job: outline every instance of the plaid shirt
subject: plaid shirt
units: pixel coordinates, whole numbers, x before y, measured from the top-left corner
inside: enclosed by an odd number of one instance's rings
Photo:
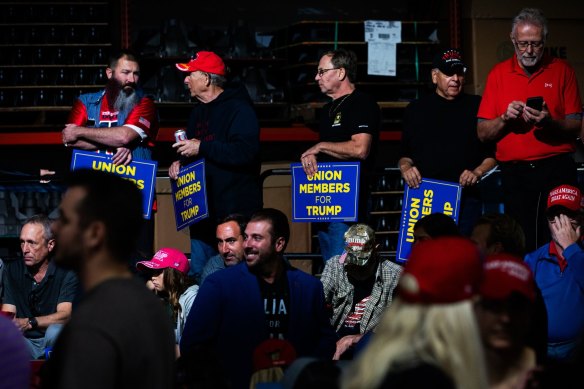
[[[323,283],[326,303],[332,306],[333,314],[331,323],[338,332],[347,317],[351,312],[353,305],[354,288],[350,282],[344,269],[344,265],[339,262],[340,256],[336,255],[327,261],[321,277],[321,282]],[[360,331],[362,334],[372,330],[377,326],[386,307],[390,306],[393,298],[393,292],[397,285],[402,271],[402,267],[388,260],[381,260],[376,273],[376,277],[371,296],[365,307],[365,311],[362,317],[360,325]]]

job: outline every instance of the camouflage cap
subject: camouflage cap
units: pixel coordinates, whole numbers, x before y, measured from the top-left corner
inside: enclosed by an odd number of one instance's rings
[[[340,259],[340,263],[353,264],[359,266],[364,266],[371,256],[375,248],[375,233],[372,228],[365,224],[355,224],[350,227],[344,235],[345,245],[345,249]]]

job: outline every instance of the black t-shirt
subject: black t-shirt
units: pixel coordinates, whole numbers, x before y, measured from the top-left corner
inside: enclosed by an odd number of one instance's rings
[[[73,271],[61,268],[55,264],[53,260],[49,261],[49,266],[45,275],[41,282],[36,283],[22,259],[6,262],[3,278],[4,284],[4,296],[3,303],[16,306],[16,317],[23,318],[44,316],[55,313],[58,304],[65,302],[73,303],[80,291],[79,282]],[[44,336],[45,329],[27,330],[24,335],[28,338],[39,338]]]
[[[286,274],[285,273],[277,278],[272,284],[268,283],[261,278],[257,277],[264,308],[266,324],[270,338],[284,339],[288,329],[289,318],[290,296]]]
[[[360,325],[362,317],[364,313],[366,304],[371,296],[375,280],[376,275],[374,272],[371,276],[364,280],[357,280],[349,276],[348,278],[354,289],[352,307],[348,316],[346,317],[342,326],[338,332],[339,336],[353,335],[360,333]]]
[[[404,116],[404,126],[401,144],[401,157],[408,157],[412,159],[423,178],[430,178],[458,183],[460,175],[465,169],[472,170],[478,166],[488,156],[494,156],[494,145],[481,142],[477,134],[477,112],[482,97],[463,93],[453,100],[444,99],[435,92],[410,103],[406,109]]]
[[[342,160],[320,152],[317,158],[318,162],[348,162],[361,161],[361,177],[359,191],[359,221],[366,222],[368,215],[368,204],[369,190],[371,178],[369,174],[374,168],[379,140],[379,133],[381,126],[381,110],[376,101],[369,95],[356,89],[350,94],[338,98],[324,106],[320,114],[320,124],[319,133],[320,141],[333,142],[342,142],[349,141],[353,135],[363,133],[371,134],[372,138],[370,153],[365,160],[354,159]]]
[[[142,282],[134,279],[115,278],[103,282],[86,293],[60,334],[54,347],[52,355],[46,364],[42,373],[42,388],[126,388],[155,389],[172,387],[174,378],[175,344],[174,330],[165,309],[157,297],[146,288]]]
[[[372,134],[372,140],[371,151],[365,161],[362,161],[362,168],[370,170],[374,167],[376,152],[376,148],[379,138],[379,133],[381,125],[381,112],[378,104],[371,96],[358,90],[354,90],[351,94],[343,96],[325,105],[321,111],[319,135],[320,141],[333,142],[342,142],[349,141],[352,135],[363,133]],[[321,154],[317,157],[319,162],[354,161],[358,159],[350,160],[341,160],[325,154]]]

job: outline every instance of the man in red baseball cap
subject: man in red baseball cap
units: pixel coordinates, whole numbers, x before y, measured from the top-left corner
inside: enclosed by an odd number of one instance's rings
[[[525,260],[535,276],[535,281],[542,293],[548,313],[548,358],[552,360],[565,361],[570,360],[577,344],[584,334],[584,250],[582,246],[583,219],[582,202],[582,196],[579,188],[569,185],[560,185],[550,191],[548,196],[546,214],[552,239],[549,243],[526,255]]]
[[[223,61],[216,53],[209,51],[200,51],[187,63],[176,63],[177,69],[186,73],[184,81],[193,97],[201,103],[194,106],[186,127],[187,139],[176,142],[173,146],[177,154],[177,160],[170,165],[169,173],[170,179],[177,179],[180,168],[204,157],[209,217],[190,226],[191,244],[191,274],[199,283],[202,270],[208,259],[217,254],[215,231],[218,221],[231,214],[238,213],[248,217],[255,211],[262,208],[262,191],[260,178],[259,136],[259,125],[249,94],[243,85],[236,86],[227,84],[227,71]]]

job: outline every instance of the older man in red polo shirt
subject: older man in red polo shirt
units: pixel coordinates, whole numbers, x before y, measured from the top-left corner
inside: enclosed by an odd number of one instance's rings
[[[497,141],[496,159],[500,162],[505,210],[519,221],[526,234],[526,249],[532,250],[550,239],[544,215],[547,193],[553,188],[561,184],[576,184],[577,178],[576,166],[572,156],[582,123],[582,106],[574,69],[563,60],[544,54],[544,46],[548,31],[547,21],[539,9],[525,8],[514,18],[510,37],[515,49],[515,56],[496,65],[489,74],[479,111],[478,135],[482,141],[493,140]],[[534,97],[542,99],[529,99]]]

